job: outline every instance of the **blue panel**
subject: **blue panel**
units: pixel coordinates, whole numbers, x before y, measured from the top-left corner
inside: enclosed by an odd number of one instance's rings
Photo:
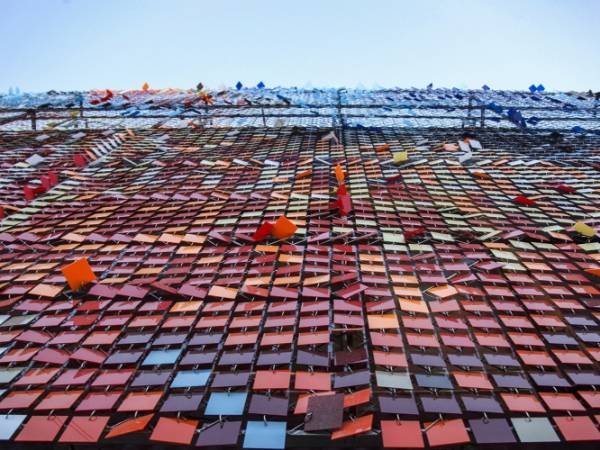
[[[560,440],[548,418],[544,417],[540,417],[528,418],[511,418],[512,423],[520,441],[524,443],[533,442],[560,442]]]
[[[285,448],[287,422],[257,421],[249,421],[245,433],[243,448],[279,449]]]
[[[17,367],[13,368],[4,368],[0,370],[0,384],[6,384],[8,383],[18,375],[20,374],[23,369],[22,367]]]
[[[159,350],[151,351],[143,361],[142,365],[149,366],[155,365],[170,364],[174,364],[181,352],[181,349],[174,349],[172,350]]]
[[[215,392],[211,394],[205,411],[205,415],[242,415],[244,410],[245,402],[246,404],[247,393],[237,393]]]
[[[183,387],[185,388],[190,387],[205,386],[211,372],[210,370],[197,370],[193,371],[179,371],[176,376],[171,385],[171,388],[179,388]]]
[[[2,414],[4,415],[0,415],[0,440],[9,440],[27,416],[25,415],[6,415]]]

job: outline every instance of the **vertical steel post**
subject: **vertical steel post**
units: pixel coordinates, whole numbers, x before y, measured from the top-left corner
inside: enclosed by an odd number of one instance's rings
[[[37,123],[36,110],[32,109],[31,111],[30,109],[31,127],[33,131],[37,130]]]
[[[483,104],[481,107],[480,124],[481,128],[484,128],[485,126],[485,107]]]
[[[468,126],[472,126],[472,119],[471,121],[472,111],[473,97],[471,96],[470,95],[468,101],[467,120]],[[464,129],[464,120],[462,126]]]

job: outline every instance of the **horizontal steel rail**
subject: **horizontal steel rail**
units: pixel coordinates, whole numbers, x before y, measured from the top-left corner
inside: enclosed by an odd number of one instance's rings
[[[504,115],[498,113],[475,98],[470,98],[470,105],[426,104],[354,104],[341,101],[337,103],[309,104],[264,104],[224,105],[200,105],[181,108],[169,101],[153,104],[142,105],[142,108],[124,105],[106,108],[77,106],[69,107],[60,107],[46,106],[34,108],[0,108],[0,127],[19,121],[30,120],[32,129],[36,129],[38,121],[65,121],[61,124],[85,120],[99,120],[106,121],[152,119],[167,121],[177,119],[183,120],[236,119],[262,119],[264,126],[267,119],[292,119],[321,118],[330,119],[335,123],[344,123],[348,119],[382,119],[397,120],[402,119],[419,120],[453,120],[485,128],[485,119],[497,122],[512,122]],[[548,113],[552,115],[535,118],[540,122],[580,122],[584,123],[597,122],[600,129],[600,117],[597,116],[598,108],[572,108],[544,106],[520,106],[498,105],[505,110],[512,107],[521,111]],[[359,110],[386,110],[388,113],[375,112],[367,114],[358,113]],[[458,112],[455,114],[437,114],[432,111]],[[411,114],[401,113],[406,110],[416,111]],[[491,117],[486,117],[487,110],[493,113]],[[7,118],[1,115],[16,114]],[[563,114],[551,114],[559,112]]]
[[[490,109],[485,105],[481,104],[469,106],[470,105],[446,105],[434,104],[430,105],[424,104],[419,105],[401,104],[356,104],[348,103],[336,104],[329,103],[325,104],[256,104],[234,105],[197,105],[182,108],[183,111],[197,109],[207,110],[220,109],[234,109],[238,110],[249,109],[265,109],[269,108],[276,109],[335,109],[339,108],[348,109],[382,109],[386,108],[397,109],[414,109],[477,110],[483,107]],[[33,110],[40,112],[69,111],[72,112],[100,112],[123,111],[137,107],[139,111],[162,109],[169,110],[177,110],[176,105],[172,106],[166,105],[147,105],[147,107],[141,108],[134,106],[120,106],[107,108],[97,107],[54,107],[48,106],[33,108],[0,108],[0,113],[10,113],[29,112]],[[496,105],[506,110],[510,108],[514,108],[523,111],[545,111],[580,112],[600,112],[600,107],[571,108],[559,107],[537,106]]]

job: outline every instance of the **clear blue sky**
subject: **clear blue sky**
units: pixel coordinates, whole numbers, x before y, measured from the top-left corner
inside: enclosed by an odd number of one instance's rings
[[[251,86],[262,80],[269,86],[347,86],[423,87],[432,81],[435,86],[479,88],[484,83],[499,89],[526,89],[533,81],[553,90],[600,88],[600,1],[588,0],[213,0],[0,0],[0,93],[16,86],[25,91],[120,88],[138,88],[146,81],[153,87],[194,87],[199,80],[209,87],[230,86],[239,80]]]

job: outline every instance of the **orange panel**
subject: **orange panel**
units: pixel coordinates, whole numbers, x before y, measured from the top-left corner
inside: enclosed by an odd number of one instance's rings
[[[256,372],[253,388],[254,390],[271,389],[288,389],[290,382],[291,374],[289,370],[273,370],[275,371],[267,370],[268,371],[260,370]]]
[[[149,414],[147,415],[141,416],[131,419],[126,420],[119,423],[112,427],[111,431],[104,438],[111,438],[145,430],[147,426],[153,417],[153,414]]]
[[[150,440],[155,441],[182,444],[189,445],[191,442],[199,423],[197,420],[188,420],[175,418],[161,417],[154,428]]]
[[[53,442],[62,427],[68,418],[67,416],[53,416],[32,416],[14,440],[20,442]]]
[[[109,416],[95,416],[87,417],[77,416],[72,418],[59,440],[59,442],[72,443],[93,443],[97,442],[109,420]]]
[[[455,419],[453,420],[442,420],[438,422],[430,423],[425,423],[426,435],[431,447],[455,444],[463,444],[468,443],[471,441],[462,419]]]
[[[65,266],[61,270],[67,281],[71,290],[75,291],[84,285],[92,282],[96,280],[96,277],[87,259],[88,258],[81,258]]]
[[[297,226],[292,222],[284,216],[280,216],[275,223],[271,232],[274,237],[279,240],[288,238],[294,234],[297,230]]]
[[[380,423],[384,448],[424,448],[424,443],[421,430],[421,426],[419,421],[382,420]]]
[[[331,440],[335,440],[347,437],[352,436],[371,431],[372,428],[373,416],[372,414],[357,418],[354,420],[350,420],[343,423],[342,428],[333,432],[331,436]]]
[[[295,375],[295,389],[303,390],[326,391],[331,390],[331,374],[326,372],[297,372]]]

